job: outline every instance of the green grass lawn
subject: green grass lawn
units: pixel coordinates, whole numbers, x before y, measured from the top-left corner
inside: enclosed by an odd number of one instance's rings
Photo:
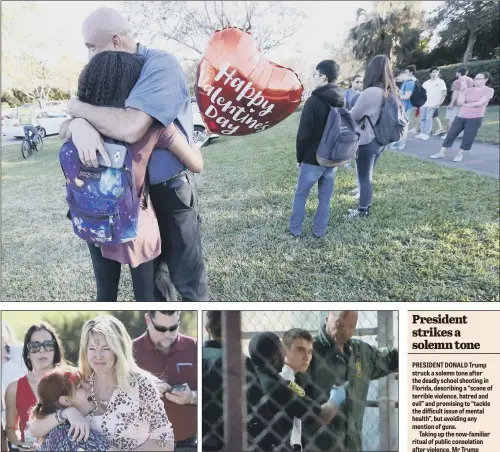
[[[456,169],[448,168],[390,152],[383,153],[374,175],[374,197],[371,218],[349,221],[344,218],[347,209],[356,205],[348,193],[355,185],[355,172],[342,169],[337,174],[328,233],[321,239],[314,239],[311,234],[312,218],[317,202],[315,188],[308,203],[304,240],[293,239],[286,232],[298,171],[295,164],[295,139],[299,116],[297,112],[277,126],[260,134],[243,137],[220,137],[204,149],[205,172],[198,178],[202,219],[202,235],[212,301],[312,300],[465,301],[499,299],[499,180]],[[57,157],[59,141],[46,139],[44,152],[23,162],[17,145],[4,147],[2,158],[2,270],[3,300],[92,300],[95,296],[95,286],[87,246],[73,234],[70,222],[65,219],[64,182]],[[133,300],[129,271],[124,269],[119,300]]]
[[[499,106],[491,106],[487,108],[486,113],[481,127],[478,132],[476,140],[482,142],[498,144],[500,143],[500,116]],[[449,121],[445,119],[446,107],[441,107],[439,110],[439,116],[444,129],[446,132]],[[409,126],[414,128],[417,124],[417,120],[413,117]],[[433,129],[435,132],[436,128],[435,123],[433,123]]]

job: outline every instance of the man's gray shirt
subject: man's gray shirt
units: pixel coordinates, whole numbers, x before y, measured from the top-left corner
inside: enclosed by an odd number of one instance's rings
[[[125,107],[135,108],[146,113],[161,123],[166,127],[173,122],[179,131],[190,142],[193,135],[193,119],[190,94],[185,75],[178,61],[174,56],[163,50],[149,49],[138,43],[138,54],[143,55],[145,60],[140,77],[125,103]],[[155,149],[151,156],[148,168],[150,184],[159,184],[182,172],[186,167],[168,149]]]

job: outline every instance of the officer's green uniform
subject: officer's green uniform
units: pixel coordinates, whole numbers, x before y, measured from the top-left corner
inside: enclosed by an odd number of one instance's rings
[[[291,450],[290,441],[290,435],[293,425],[293,418],[306,419],[311,416],[319,416],[321,411],[321,405],[315,401],[306,396],[304,389],[294,382],[289,382],[285,380],[278,374],[272,374],[264,370],[257,368],[257,374],[261,383],[264,394],[264,403],[261,404],[258,411],[261,418],[265,419],[265,429],[266,433],[258,442],[258,449],[264,451],[286,451]]]
[[[326,333],[324,324],[319,333],[314,339],[312,360],[306,374],[309,381],[305,384],[306,394],[318,403],[327,402],[332,386],[341,386],[345,381],[349,381],[346,400],[342,405],[340,411],[326,428],[318,429],[319,425],[309,422],[303,425],[303,437],[305,436],[309,445],[308,450],[316,450],[332,452],[362,452],[362,424],[370,381],[378,379],[398,371],[398,350],[391,348],[376,348],[358,339],[351,339],[345,345],[343,353],[334,342]]]

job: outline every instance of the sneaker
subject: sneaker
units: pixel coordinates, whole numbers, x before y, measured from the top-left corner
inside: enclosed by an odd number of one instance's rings
[[[441,151],[437,153],[430,156],[431,159],[440,159],[445,157],[446,156],[446,152],[441,152]]]
[[[362,209],[358,207],[357,209],[349,209],[348,212],[347,217],[348,219],[361,218],[365,218],[369,216],[370,212],[369,208],[365,209]]]
[[[404,150],[405,148],[405,146],[403,145],[397,144],[391,144],[386,147],[386,149],[393,150]]]
[[[409,133],[419,133],[419,130],[417,128],[413,128],[409,130]]]
[[[417,139],[421,138],[423,134],[421,133],[420,133],[414,137]]]
[[[303,237],[302,233],[301,233],[297,235],[293,233],[288,229],[287,228],[286,232],[288,235],[293,237],[294,238],[299,239],[303,238]]]
[[[433,136],[438,136],[444,133],[444,130],[442,129],[440,129],[436,131],[433,134]]]
[[[441,139],[444,140],[446,139],[447,135],[448,134],[445,134],[441,136]]]
[[[429,135],[424,134],[420,134],[422,135],[415,137],[423,140],[427,140],[429,139]]]
[[[455,157],[453,160],[453,162],[462,162],[463,158],[463,153],[459,152]]]

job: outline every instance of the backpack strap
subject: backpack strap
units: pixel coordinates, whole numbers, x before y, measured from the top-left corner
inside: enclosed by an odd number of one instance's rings
[[[143,210],[146,210],[148,206],[149,184],[150,186],[149,179],[149,171],[148,167],[146,167],[145,178],[139,194],[140,203]]]

